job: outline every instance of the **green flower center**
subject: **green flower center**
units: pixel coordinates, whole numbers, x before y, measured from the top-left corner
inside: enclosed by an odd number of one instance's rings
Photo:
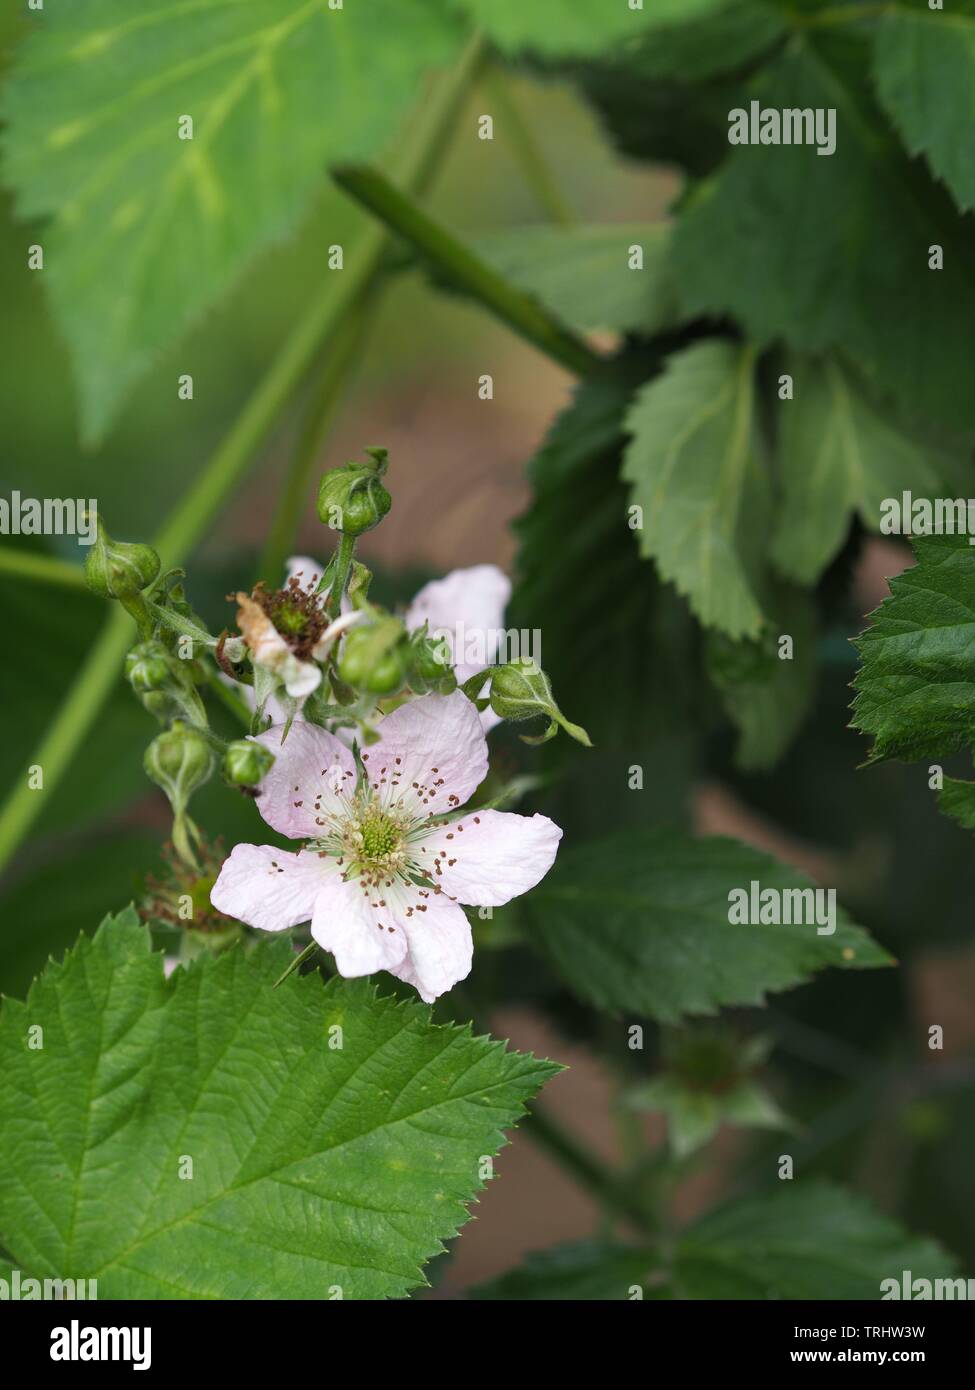
[[[387,860],[399,847],[401,842],[401,832],[396,822],[381,812],[371,810],[359,824],[363,856],[367,861],[380,862]]]

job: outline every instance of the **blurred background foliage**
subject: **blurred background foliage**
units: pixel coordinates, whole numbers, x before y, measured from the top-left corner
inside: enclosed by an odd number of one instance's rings
[[[597,750],[585,754],[566,741],[532,755],[507,732],[497,736],[500,766],[543,771],[547,782],[533,803],[565,826],[567,843],[628,825],[680,824],[735,835],[778,853],[839,888],[846,908],[902,962],[900,970],[826,973],[761,1010],[733,1010],[729,1021],[744,1034],[762,1031],[774,1044],[765,1080],[799,1128],[788,1144],[802,1170],[843,1180],[975,1265],[975,1020],[968,1002],[975,977],[971,916],[975,877],[970,835],[938,814],[924,767],[883,766],[860,772],[865,741],[847,729],[853,636],[909,553],[864,537],[858,522],[816,591],[820,631],[808,712],[791,747],[770,771],[743,770],[700,632],[683,602],[617,534],[627,494],[618,474],[628,390],[653,372],[658,352],[690,340],[677,335],[652,349],[604,332],[593,341],[624,353],[625,369],[581,386],[463,297],[441,288],[397,252],[390,277],[319,463],[331,467],[376,442],[391,449],[392,517],[361,546],[385,599],[408,598],[421,580],[451,567],[493,560],[518,575],[513,623],[542,629],[543,657],[563,709],[592,732]],[[5,370],[0,376],[0,412],[5,423],[0,494],[96,498],[113,534],[132,539],[151,536],[216,445],[288,332],[321,270],[322,246],[354,243],[369,219],[337,190],[325,187],[293,236],[259,256],[225,299],[139,383],[102,444],[82,449],[71,366],[39,281],[23,268],[36,228],[15,219],[9,194],[0,199],[0,296]],[[0,888],[0,991],[20,995],[45,960],[139,892],[169,825],[165,805],[141,771],[151,723],[121,681]],[[507,91],[531,131],[568,215],[579,224],[661,224],[683,189],[673,159],[702,174],[724,155],[730,78],[710,76],[706,51],[690,47],[686,64],[697,122],[667,123],[673,95],[653,65],[517,69]],[[648,1024],[648,1049],[629,1053],[622,1032],[568,994],[524,946],[492,951],[485,931],[485,952],[463,995],[474,1015],[505,1000],[495,1029],[575,1059],[575,1109],[594,1144],[614,1153],[628,1138],[611,1129],[609,1097],[654,1072],[658,1030]],[[0,577],[5,636],[0,782],[11,785],[56,710],[105,617],[102,605],[86,593]],[[552,218],[524,173],[523,152],[500,130],[492,142],[474,139],[477,114],[493,106],[487,78],[466,99],[456,138],[427,207],[472,242]],[[267,524],[299,431],[304,400],[290,408],[193,558],[188,596],[215,631],[233,619],[225,595],[255,578]],[[541,1220],[524,1232],[502,1189],[488,1193],[452,1279],[455,1286],[508,1267],[536,1232],[548,1241],[582,1233],[590,1216],[533,1169]],[[739,1131],[679,1166],[676,1207],[691,1214],[712,1197],[762,1187],[782,1136]],[[258,822],[252,802],[212,782],[193,807],[211,838],[252,839]],[[747,55],[778,37],[773,13],[765,33],[735,27],[732,5],[724,51]],[[326,544],[309,496],[294,549],[323,557]],[[947,1053],[932,1064],[924,1042],[928,1020],[946,1023]],[[0,19],[0,45],[8,55],[24,21],[8,9]],[[179,373],[194,374],[194,401],[175,400]],[[632,764],[645,768],[643,792],[622,791]],[[48,538],[47,551],[76,559],[72,538]],[[494,375],[494,402],[477,400],[477,377]]]

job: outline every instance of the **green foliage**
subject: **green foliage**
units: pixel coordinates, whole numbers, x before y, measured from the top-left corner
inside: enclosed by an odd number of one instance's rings
[[[372,156],[390,139],[415,97],[422,72],[455,56],[461,34],[442,8],[421,0],[401,0],[390,8],[354,4],[335,11],[316,0],[257,0],[236,6],[209,0],[190,8],[169,0],[134,18],[127,0],[92,0],[54,8],[22,46],[4,98],[6,180],[17,190],[21,216],[50,219],[43,232],[45,284],[75,364],[85,436],[98,438],[112,421],[125,394],[155,358],[208,310],[256,253],[295,229],[330,162]],[[193,139],[179,138],[180,121],[193,120]],[[364,99],[363,72],[369,72],[368,99]]]
[[[955,1260],[931,1241],[910,1236],[895,1222],[875,1211],[865,1200],[827,1184],[784,1184],[778,1193],[739,1200],[703,1218],[680,1238],[676,1255],[676,1286],[680,1296],[699,1299],[718,1298],[852,1299],[875,1300],[881,1296],[881,1280],[900,1277],[908,1269],[915,1278],[950,1278],[956,1267]]]
[[[178,1298],[379,1298],[402,1295],[422,1280],[421,1267],[455,1233],[481,1184],[478,1167],[484,1155],[496,1153],[526,1102],[557,1068],[455,1026],[432,1026],[428,1008],[377,996],[370,983],[291,977],[276,990],[271,987],[293,955],[286,940],[200,960],[164,980],[161,955],[150,952],[148,934],[129,911],[105,923],[36,981],[25,1004],[7,1000],[0,1018],[0,1116],[5,1136],[5,1160],[0,1178],[0,1239],[22,1269],[32,1275],[97,1278],[101,1297]],[[29,1028],[43,1028],[43,1047],[29,1047]]]
[[[606,329],[650,335],[673,326],[677,318],[676,293],[669,267],[669,231],[664,224],[629,223],[566,228],[541,226],[506,229],[478,239],[473,247],[490,265],[524,290],[530,291],[567,324],[581,330]],[[639,246],[644,254],[642,271],[629,268],[630,247]]]
[[[570,1300],[603,1301],[632,1298],[634,1286],[643,1291],[649,1272],[657,1262],[656,1252],[593,1239],[530,1254],[522,1265],[496,1279],[475,1288],[473,1297],[483,1300]]]
[[[958,113],[971,112],[975,95],[975,7],[970,0],[955,0],[942,12],[919,6],[914,13],[896,6],[884,14],[875,32],[873,60],[879,98],[911,154],[924,154],[935,176],[945,181],[961,210],[975,208],[975,157],[970,140],[959,138]]]
[[[855,680],[854,727],[873,737],[870,761],[898,758],[909,761],[930,757],[942,757],[975,744],[975,678],[970,657],[975,636],[975,551],[965,535],[916,536],[913,543],[918,563],[890,581],[891,594],[871,616],[871,626],[855,641],[862,663]]]
[[[794,383],[795,398],[779,404],[781,498],[773,535],[772,558],[784,575],[806,585],[815,582],[843,544],[852,516],[857,515],[868,530],[879,530],[882,501],[910,490],[919,495],[936,490],[939,479],[926,450],[890,421],[890,415],[871,400],[851,373],[835,358],[815,359],[797,357],[784,364]]]
[[[685,1015],[714,1013],[720,1004],[760,1004],[767,993],[792,987],[827,965],[858,969],[890,964],[890,957],[838,909],[835,933],[819,935],[815,925],[734,925],[729,922],[729,892],[758,881],[763,889],[809,888],[808,880],[767,855],[725,838],[696,839],[671,831],[633,831],[563,853],[550,873],[525,901],[524,911],[534,940],[578,996],[598,1008],[673,1022]]]
[[[934,1280],[953,1277],[957,1262],[933,1241],[911,1235],[864,1200],[826,1183],[783,1184],[778,1192],[737,1200],[702,1218],[678,1237],[669,1269],[652,1250],[591,1240],[531,1254],[522,1266],[476,1291],[477,1298],[632,1300],[635,1287],[643,1287],[645,1297],[705,1299],[753,1299],[878,1300],[881,1296],[881,1282],[909,1270],[913,1278]]]
[[[886,391],[909,403],[913,412],[955,429],[975,430],[975,409],[967,386],[968,326],[975,312],[975,253],[951,206],[921,169],[911,167],[861,81],[869,59],[865,40],[855,33],[832,34],[795,40],[739,90],[736,105],[746,108],[752,98],[765,107],[836,109],[836,149],[824,158],[810,145],[735,147],[716,174],[692,191],[676,228],[673,257],[682,299],[691,312],[732,314],[760,346],[778,340],[809,353],[840,346]],[[928,270],[929,247],[944,247],[944,269]]]
[[[641,10],[631,9],[623,0],[618,4],[609,4],[604,0],[534,0],[529,6],[518,0],[450,0],[456,7],[465,11],[503,49],[515,52],[526,49],[542,53],[564,54],[577,53],[591,56],[616,43],[638,39],[650,29],[713,9],[720,0],[655,0]]]
[[[717,627],[732,637],[757,636],[764,621],[758,594],[762,555],[771,503],[770,483],[755,415],[754,354],[732,344],[714,340],[693,345],[669,358],[663,374],[642,388],[626,418],[626,427],[633,437],[624,457],[623,476],[632,486],[632,502],[642,507],[642,525],[637,532],[642,554],[653,557],[662,576],[675,584],[704,626]]]

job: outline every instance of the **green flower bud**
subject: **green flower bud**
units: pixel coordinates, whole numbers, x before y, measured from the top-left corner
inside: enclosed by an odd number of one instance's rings
[[[123,599],[137,594],[156,579],[160,570],[160,558],[151,547],[144,544],[113,541],[106,532],[99,517],[97,521],[97,538],[90,550],[85,563],[85,576],[88,587],[100,597]]]
[[[205,709],[194,683],[194,663],[184,662],[175,657],[161,641],[150,639],[137,644],[128,654],[125,661],[125,673],[131,687],[146,709],[163,723],[182,718],[202,727],[207,723]]]
[[[409,651],[403,625],[395,618],[386,618],[374,623],[352,628],[345,636],[338,664],[338,673],[342,681],[351,687],[377,695],[389,696],[399,691],[406,681],[409,662]]]
[[[381,481],[387,467],[387,450],[377,448],[364,451],[371,456],[368,463],[351,462],[326,473],[320,483],[317,505],[319,519],[331,529],[355,538],[376,526],[391,509],[391,497]]]
[[[591,747],[589,736],[583,728],[565,719],[555,702],[550,682],[546,674],[529,658],[507,663],[491,671],[490,706],[500,718],[513,722],[520,722],[538,717],[546,717],[549,721],[546,731],[537,738],[524,737],[524,741],[531,743],[545,742],[554,737],[560,727],[580,743]]]
[[[149,692],[162,690],[172,679],[170,653],[163,643],[153,640],[137,644],[127,655],[125,661],[125,675],[136,694],[141,695]]]
[[[246,739],[238,739],[229,744],[224,755],[222,771],[225,779],[230,785],[242,787],[253,787],[259,784],[267,774],[275,761],[274,754],[262,744]]]
[[[452,656],[449,642],[443,637],[430,637],[423,635],[412,638],[410,647],[409,685],[416,694],[436,693],[445,695],[450,693],[458,686],[452,666]]]
[[[159,734],[146,749],[144,764],[148,777],[164,790],[175,812],[179,813],[185,808],[193,792],[208,780],[213,770],[214,754],[207,739],[191,726],[176,721],[172,728]]]

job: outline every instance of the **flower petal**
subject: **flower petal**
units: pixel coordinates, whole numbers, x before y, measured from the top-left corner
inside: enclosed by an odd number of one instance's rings
[[[309,586],[313,581],[317,584],[324,571],[324,566],[311,557],[299,555],[289,557],[286,562],[286,574],[285,585],[293,576],[298,578],[302,588],[307,590]],[[324,602],[324,593],[322,598]]]
[[[282,744],[285,725],[276,725],[256,738],[275,754],[275,763],[263,781],[256,804],[263,818],[273,829],[290,838],[315,838],[323,835],[328,815],[338,812],[343,806],[341,792],[355,785],[355,765],[351,751],[336,737],[314,724],[296,719]]]
[[[403,961],[408,946],[406,933],[380,896],[380,890],[369,891],[357,880],[344,881],[337,873],[322,889],[316,901],[311,929],[313,938],[334,956],[337,970],[342,976],[350,978],[369,974],[381,969],[391,970]]]
[[[432,881],[452,897],[469,905],[499,906],[534,887],[545,875],[553,864],[562,834],[561,829],[547,817],[538,814],[528,817],[512,813],[475,809],[454,820],[410,840],[414,861],[418,860]]]
[[[427,621],[430,632],[442,634],[450,642],[458,681],[462,681],[493,662],[497,653],[499,632],[503,629],[505,608],[511,596],[511,582],[496,565],[484,564],[453,571],[443,578],[427,583],[415,596],[406,614],[407,627],[412,629]]]
[[[400,806],[420,818],[457,809],[467,801],[488,772],[487,743],[475,706],[461,691],[446,696],[429,695],[400,706],[382,719],[378,727],[380,739],[361,754],[370,782],[386,807]]]
[[[303,851],[292,852],[265,845],[238,844],[224,863],[210,894],[210,902],[221,912],[264,931],[280,931],[311,919],[317,896],[331,874],[339,873],[333,862]]]
[[[407,957],[389,972],[416,988],[421,998],[429,1004],[471,973],[473,950],[471,929],[463,909],[443,894],[429,893],[424,903],[409,915],[401,909],[397,913],[407,934],[409,948]]]

